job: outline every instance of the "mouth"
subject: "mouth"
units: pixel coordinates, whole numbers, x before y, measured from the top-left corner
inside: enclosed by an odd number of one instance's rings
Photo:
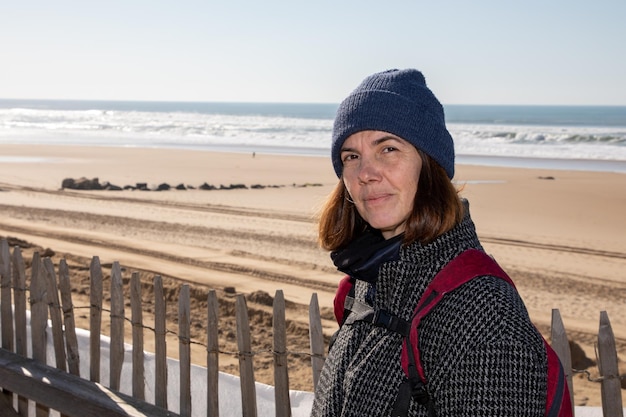
[[[370,195],[363,198],[364,203],[369,204],[374,204],[386,201],[390,196],[390,194],[378,194],[376,195]]]

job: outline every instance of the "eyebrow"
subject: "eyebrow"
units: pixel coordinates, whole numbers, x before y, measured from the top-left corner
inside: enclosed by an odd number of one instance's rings
[[[384,136],[379,138],[372,141],[371,143],[375,146],[379,145],[386,142],[390,140],[398,141],[400,138],[396,136],[392,135],[386,135]],[[352,148],[342,146],[341,150],[340,148],[340,153],[343,152],[352,152],[356,151]]]

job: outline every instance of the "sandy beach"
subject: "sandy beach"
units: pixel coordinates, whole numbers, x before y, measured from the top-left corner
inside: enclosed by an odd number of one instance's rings
[[[61,146],[0,145],[0,150],[0,236],[23,240],[33,246],[24,249],[26,258],[35,250],[52,249],[56,263],[63,256],[75,267],[75,305],[85,301],[89,272],[79,269],[96,254],[104,265],[119,260],[128,275],[137,269],[147,281],[156,274],[162,275],[174,291],[184,282],[192,284],[200,293],[194,318],[199,326],[194,337],[201,341],[206,307],[201,303],[208,289],[215,289],[225,302],[233,297],[223,289],[230,287],[250,297],[249,307],[255,310],[255,339],[259,344],[271,333],[262,312],[271,310],[259,295],[281,289],[290,305],[286,316],[292,322],[289,351],[308,350],[308,303],[315,292],[323,311],[325,335],[330,335],[337,328],[330,314],[335,287],[342,275],[336,272],[327,254],[316,246],[315,212],[337,181],[328,159],[317,157],[238,154],[168,149]],[[616,173],[492,167],[457,165],[455,180],[470,203],[470,209],[483,245],[512,276],[537,327],[548,337],[552,309],[560,310],[569,338],[583,349],[585,356],[594,361],[600,311],[608,311],[621,360],[626,359],[626,220],[626,175]],[[173,187],[183,183],[187,190],[149,191],[92,191],[60,189],[64,178],[95,178],[122,187],[145,182],[150,189],[166,183]],[[581,374],[574,377],[575,405],[600,405],[600,385]],[[299,358],[291,364],[290,383],[294,388],[311,390],[309,358]],[[234,351],[233,327],[220,334],[223,351]],[[225,372],[237,373],[236,358],[225,354],[221,364]],[[261,365],[256,378],[271,383],[272,370]],[[206,353],[200,346],[193,359],[204,365]],[[224,307],[224,327],[235,320]],[[226,188],[234,189],[201,190],[203,184]],[[597,366],[587,368],[592,376],[598,376]],[[173,356],[178,345],[170,343]]]

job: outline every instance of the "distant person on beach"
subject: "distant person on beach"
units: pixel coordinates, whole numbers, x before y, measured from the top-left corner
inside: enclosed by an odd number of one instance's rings
[[[327,250],[338,269],[347,275],[341,285],[352,285],[348,303],[335,305],[335,313],[341,325],[332,343],[316,389],[311,416],[503,416],[543,416],[548,402],[548,354],[541,335],[535,328],[517,291],[510,283],[490,275],[480,275],[444,296],[420,324],[418,349],[426,380],[427,402],[406,392],[408,379],[401,362],[403,343],[415,309],[428,284],[451,261],[468,250],[484,253],[468,210],[469,206],[452,183],[455,170],[454,144],[445,124],[443,107],[427,86],[421,72],[409,69],[384,71],[367,77],[339,106],[334,123],[331,154],[332,163],[339,180],[319,215],[319,244]]]

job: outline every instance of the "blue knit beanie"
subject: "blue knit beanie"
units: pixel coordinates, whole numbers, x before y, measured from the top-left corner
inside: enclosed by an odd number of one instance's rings
[[[334,122],[331,153],[332,163],[337,176],[341,177],[343,167],[340,155],[342,144],[352,134],[366,130],[376,130],[383,131],[399,136],[430,156],[444,169],[451,180],[454,175],[454,147],[453,140],[446,128],[443,107],[428,87],[421,72],[414,69],[390,70],[374,74],[366,78],[340,105]]]

